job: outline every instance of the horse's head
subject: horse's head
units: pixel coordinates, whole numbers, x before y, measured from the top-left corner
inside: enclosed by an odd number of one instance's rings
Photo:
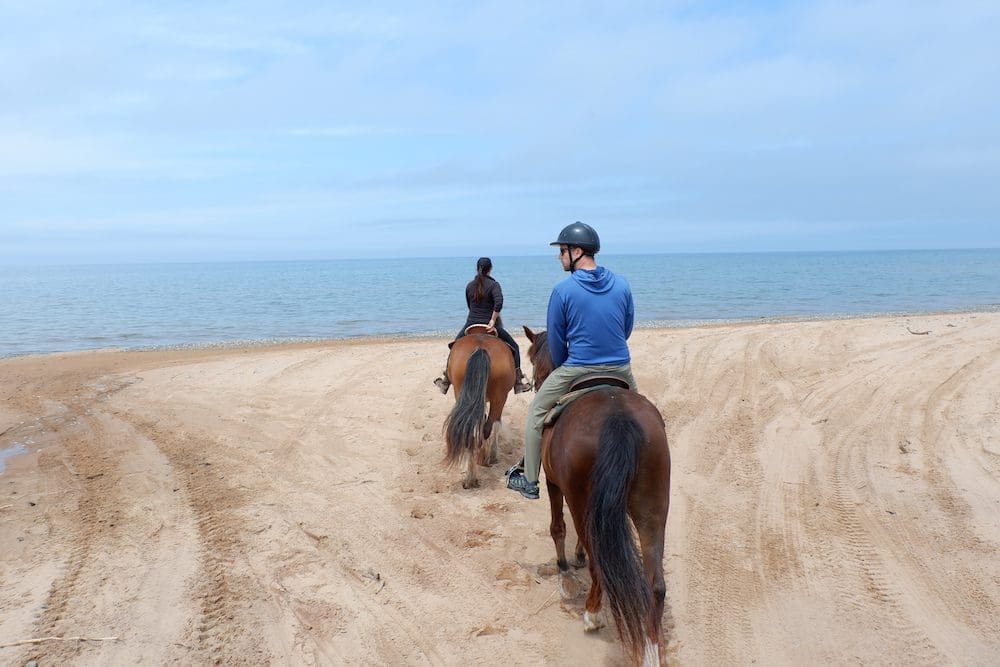
[[[528,353],[529,359],[533,367],[533,380],[536,391],[542,384],[547,377],[553,370],[553,365],[547,342],[547,331],[535,332],[525,325],[523,328],[526,335],[531,343]]]

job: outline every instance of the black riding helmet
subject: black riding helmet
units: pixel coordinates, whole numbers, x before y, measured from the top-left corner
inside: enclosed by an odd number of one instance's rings
[[[596,231],[590,226],[584,223],[578,221],[563,228],[559,235],[557,240],[551,243],[552,246],[563,245],[579,247],[588,255],[595,255],[600,249],[600,240]]]

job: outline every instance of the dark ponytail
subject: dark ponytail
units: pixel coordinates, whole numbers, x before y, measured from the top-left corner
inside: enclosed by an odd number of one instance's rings
[[[475,285],[474,302],[478,303],[483,300],[485,293],[485,278],[492,268],[492,263],[490,257],[480,257],[477,262],[477,274],[475,280]]]

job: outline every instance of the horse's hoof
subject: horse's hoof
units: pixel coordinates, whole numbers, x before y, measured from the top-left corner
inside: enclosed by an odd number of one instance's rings
[[[580,569],[586,566],[586,556],[582,556],[574,560],[569,563],[571,566],[577,569]]]
[[[604,627],[604,623],[599,613],[592,614],[588,611],[585,611],[583,618],[584,628],[585,632],[594,632]]]
[[[471,481],[463,481],[462,484],[463,489],[479,488],[480,484],[478,479]]]

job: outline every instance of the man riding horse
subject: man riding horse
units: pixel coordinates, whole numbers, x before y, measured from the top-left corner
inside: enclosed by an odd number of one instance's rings
[[[530,499],[538,499],[542,433],[545,416],[561,397],[568,392],[574,380],[589,373],[602,373],[622,376],[634,390],[636,385],[630,366],[630,356],[627,340],[631,334],[634,321],[634,304],[630,286],[626,279],[597,264],[594,256],[601,248],[597,232],[587,224],[577,222],[565,227],[550,245],[559,247],[561,267],[571,275],[554,287],[550,296],[547,313],[548,343],[555,369],[536,390],[537,394],[529,406],[525,435],[525,454],[521,464],[515,466],[508,472],[507,487]]]

